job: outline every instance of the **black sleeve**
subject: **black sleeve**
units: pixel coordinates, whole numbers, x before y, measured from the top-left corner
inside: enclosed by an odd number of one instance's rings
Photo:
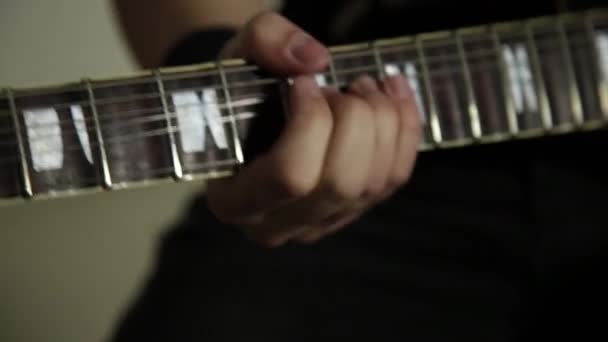
[[[163,67],[173,66],[188,65],[201,63],[216,60],[223,46],[237,32],[231,28],[218,27],[205,30],[195,31],[188,34],[178,41],[175,45],[169,52],[164,60]]]

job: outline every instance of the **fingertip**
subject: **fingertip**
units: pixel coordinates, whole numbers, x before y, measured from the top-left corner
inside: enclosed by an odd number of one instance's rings
[[[357,78],[349,87],[350,91],[360,96],[364,96],[379,91],[379,88],[377,83],[373,78],[368,75],[362,75]]]
[[[407,100],[413,96],[413,91],[405,77],[402,75],[394,75],[386,78],[383,82],[383,87],[387,94],[392,97],[398,100]]]
[[[340,94],[340,90],[335,86],[326,86],[321,89],[322,94],[327,98],[335,96]]]
[[[308,100],[322,98],[323,96],[322,90],[314,78],[309,76],[299,76],[293,79],[292,88],[290,93],[291,101],[292,105],[297,109],[301,108]]]
[[[286,57],[292,62],[304,70],[301,72],[312,71],[317,71],[325,68],[329,64],[330,56],[330,52],[325,46],[308,34],[300,30],[296,30],[291,35],[288,41],[286,52]]]

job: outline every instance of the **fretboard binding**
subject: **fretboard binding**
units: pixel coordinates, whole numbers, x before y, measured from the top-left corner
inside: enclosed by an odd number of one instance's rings
[[[526,134],[523,132],[514,136],[510,134],[497,134],[486,136],[476,142],[470,139],[457,142],[445,143],[441,145],[426,144],[420,147],[420,153],[427,153],[441,149],[445,150],[457,148],[470,145],[476,145],[497,144],[504,141],[532,139],[538,137],[552,135],[566,134],[572,131],[578,131],[583,132],[587,130],[594,130],[604,127],[608,127],[608,120],[600,120],[598,121],[588,122],[578,127],[574,125],[564,125],[554,132],[545,132],[541,130],[535,130],[535,134]],[[25,198],[31,200],[45,200],[83,195],[89,193],[97,193],[103,191],[116,191],[144,186],[148,187],[157,184],[163,184],[174,183],[176,180],[172,177],[167,176],[162,178],[147,179],[135,181],[124,181],[117,184],[112,188],[103,188],[95,185],[78,189],[70,189],[50,192]],[[187,165],[185,170],[184,181],[190,182],[197,181],[206,181],[215,178],[228,176],[234,173],[232,169],[222,170],[217,169],[224,167],[229,168],[237,164],[237,160],[226,160],[213,162]],[[170,172],[172,168],[159,168],[159,169],[145,171],[149,176],[166,174]],[[4,204],[17,203],[24,198],[10,198],[8,199],[0,199],[0,204]],[[2,158],[0,158],[0,163],[3,163]],[[114,175],[121,175],[119,172]],[[95,179],[89,179],[91,182]]]
[[[26,154],[25,143],[21,133],[21,125],[15,103],[13,92],[7,89],[6,95],[8,96],[9,107],[16,133],[16,138],[18,149],[18,153],[17,157],[20,162],[20,179],[22,195],[27,198],[30,198],[34,195],[32,185],[30,174],[29,163]]]

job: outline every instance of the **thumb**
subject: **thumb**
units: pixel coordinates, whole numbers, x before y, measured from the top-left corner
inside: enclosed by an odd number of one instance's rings
[[[251,61],[270,72],[282,75],[294,76],[319,72],[323,70],[328,66],[330,58],[329,50],[313,37],[285,18],[273,12],[264,12],[251,19],[245,26],[224,48],[221,54],[222,58],[242,58]]]

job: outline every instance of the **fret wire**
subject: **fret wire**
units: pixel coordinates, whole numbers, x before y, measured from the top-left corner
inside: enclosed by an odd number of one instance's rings
[[[378,75],[377,75],[379,80],[383,80],[386,76],[386,74],[384,68],[384,64],[377,43],[374,42],[372,45],[373,53]]]
[[[119,96],[101,100],[97,98],[96,103],[99,107],[101,104],[108,105],[123,103],[136,100],[160,97],[160,93],[146,93],[141,96],[137,95]],[[376,65],[371,65],[373,66],[348,68],[335,72],[340,75],[347,75],[359,72],[367,72],[376,68]],[[76,101],[74,102],[68,102],[52,104],[52,108],[60,110],[63,109],[69,109],[71,105],[89,106],[89,101]],[[204,87],[188,88],[179,89],[180,91],[185,90],[199,91],[205,89],[212,89],[221,90],[221,86],[212,86],[208,88]],[[99,115],[99,119],[112,118],[116,117],[112,114],[102,113]],[[429,75],[442,74],[447,71],[434,69],[429,71]],[[265,84],[276,84],[281,81],[277,79],[267,79]],[[119,113],[128,113],[145,110],[146,109],[136,109],[138,110],[123,111]],[[221,106],[226,106],[226,103],[215,102],[214,104]],[[247,82],[242,82],[243,87],[247,86]],[[322,74],[325,76],[331,77],[331,74]],[[162,107],[153,108],[155,109],[162,110]],[[250,85],[259,85],[259,83],[253,83]],[[0,117],[9,116],[7,115],[0,115]],[[240,98],[249,96],[249,94],[241,97]],[[88,121],[93,119],[84,119]],[[450,71],[453,69],[448,69],[446,70]],[[232,90],[234,87],[230,86]]]
[[[104,105],[113,105],[121,103],[130,102],[141,100],[159,98],[161,94],[158,92],[153,93],[147,93],[134,95],[111,97],[99,100],[96,101],[97,106]],[[88,101],[75,101],[73,102],[68,102],[52,104],[52,108],[59,110],[64,109],[68,109],[73,105],[86,106],[90,105]],[[237,86],[240,87],[245,87],[261,85],[268,85],[275,84],[279,82],[277,79],[268,78],[259,82],[253,82],[249,83],[243,82]],[[205,89],[222,90],[222,85],[216,85],[209,87],[180,88],[179,91],[201,91]],[[102,114],[98,117],[103,120],[104,114]],[[11,114],[6,115],[0,115],[0,117],[7,117]],[[221,103],[213,103],[220,105],[226,105]],[[236,87],[231,86],[231,90]]]
[[[287,121],[289,120],[290,112],[290,106],[289,95],[290,87],[293,83],[292,84],[293,80],[289,78],[284,79],[279,85],[280,100],[283,111],[283,119]]]
[[[576,82],[576,75],[574,69],[574,63],[570,49],[569,39],[566,32],[563,16],[558,16],[557,27],[559,35],[562,56],[564,59],[566,66],[566,73],[568,80],[568,87],[570,95],[571,108],[574,121],[577,126],[581,126],[584,122],[584,115],[581,95]]]
[[[507,114],[507,118],[510,134],[514,136],[520,132],[513,95],[510,90],[510,81],[508,75],[507,66],[502,56],[501,44],[499,34],[496,26],[492,26],[491,29],[492,39],[497,58],[498,58],[500,75],[505,107],[505,111]]]
[[[598,45],[596,41],[596,35],[592,13],[586,13],[584,22],[585,26],[585,31],[588,39],[592,46],[591,50],[593,74],[596,75],[596,89],[600,104],[602,113],[605,119],[608,119],[608,85],[602,76],[601,60],[597,51],[598,49]]]
[[[98,114],[98,119],[112,119],[121,118],[123,119],[137,117],[135,115],[127,117],[122,114],[133,114],[148,111],[156,110],[161,111],[163,107],[155,107],[153,108],[147,108],[135,109],[123,111]],[[53,108],[62,108],[64,107],[69,108],[69,106],[74,104],[89,105],[88,101],[83,101],[79,102],[74,102],[57,104],[53,105]],[[469,70],[483,70],[494,66],[490,63],[484,63],[481,68],[477,67],[472,69],[469,65]],[[143,118],[132,121],[124,125],[134,124],[137,122],[143,123],[151,120],[149,115],[148,118]],[[72,126],[73,121],[64,120],[59,122],[65,129],[67,125]],[[242,104],[236,103],[241,100],[233,100],[233,108],[239,107]],[[94,122],[94,118],[86,118],[83,120],[79,120],[88,123]],[[357,68],[356,71],[362,71],[371,70],[374,66],[366,68]],[[225,109],[227,105],[223,103],[217,102],[215,104]],[[13,132],[12,128],[11,129],[0,130],[1,133]],[[247,104],[243,104],[243,106],[251,105],[255,105],[255,103],[251,103]],[[253,94],[250,96],[259,97],[259,94]],[[244,99],[247,99],[249,95],[240,97]],[[348,70],[343,70],[342,73],[350,72]],[[164,113],[158,117],[164,118]],[[176,114],[172,113],[172,117],[176,117]],[[38,125],[39,128],[45,125]],[[502,63],[498,63],[499,68]],[[498,61],[502,61],[500,57]],[[505,92],[509,95],[511,93]],[[95,100],[97,104],[99,101]],[[132,96],[127,98],[133,98]],[[430,74],[433,75],[432,71]]]
[[[145,111],[153,109],[145,108],[143,109],[136,109],[127,111],[115,112],[104,114],[99,115],[99,118],[111,118],[109,117],[115,118],[119,116],[119,114],[133,113]],[[65,120],[60,122],[60,124],[67,124],[71,125],[72,121]],[[88,123],[88,122],[95,121],[91,118],[85,118],[84,121]],[[237,101],[233,101],[233,107],[239,106],[236,103]],[[55,105],[55,109],[60,106],[64,106],[64,104],[59,105]],[[140,122],[144,122],[147,120],[143,117]],[[84,102],[79,102],[82,104],[89,104],[85,100]],[[4,130],[4,132],[12,132],[12,130]],[[216,103],[221,106],[225,106],[225,104]],[[153,108],[160,110],[163,108]],[[502,63],[498,63],[500,67]],[[132,121],[133,124],[137,121]],[[511,94],[508,92],[506,93],[509,95]],[[38,126],[43,126],[42,124]],[[365,70],[369,70],[369,68]],[[66,107],[70,104],[66,105]],[[492,66],[487,66],[490,67]]]
[[[183,169],[182,164],[178,150],[175,135],[169,128],[172,126],[171,117],[169,113],[170,112],[168,106],[167,99],[161,73],[158,70],[154,72],[157,83],[158,89],[160,93],[161,97],[161,101],[168,130],[170,149],[173,167],[173,177],[177,180],[183,180]]]
[[[107,81],[93,82],[93,90],[116,87],[114,86],[138,85],[150,83],[153,73],[152,74],[130,79],[111,80]],[[219,71],[215,69],[211,69],[207,70],[203,70],[184,72],[165,73],[165,81],[182,80],[191,78],[208,77],[219,76]],[[259,71],[258,66],[251,64],[248,64],[240,66],[236,66],[227,72],[230,73],[254,71]],[[165,68],[161,71],[164,71],[171,68]]]
[[[329,64],[330,76],[332,80],[332,84],[335,86],[336,86],[340,83],[339,82],[337,75],[334,59],[334,55],[333,54],[330,58]]]
[[[235,112],[232,103],[231,96],[227,79],[224,66],[222,61],[218,61],[217,65],[222,82],[225,101],[226,101],[230,119],[231,127],[233,134],[233,142],[235,150],[235,155],[240,164],[244,164],[244,154],[240,139],[237,125],[235,119]]]
[[[441,127],[439,121],[436,102],[432,87],[431,82],[428,66],[421,39],[416,40],[417,51],[421,64],[425,89],[427,96],[429,100],[429,110],[432,134],[433,144],[441,144],[443,140]]]
[[[141,118],[142,123],[147,121],[139,115],[151,111],[162,111],[164,107],[158,107],[141,108],[122,111],[114,111],[100,114],[99,118],[103,120],[104,119],[110,120],[115,119],[136,119]],[[264,94],[252,94],[245,96],[241,96],[232,101],[232,108],[238,108],[256,105],[262,103]],[[220,109],[227,109],[228,107],[227,103],[213,102],[206,102],[207,105],[215,105]],[[173,109],[190,107],[200,105],[197,103],[192,103],[192,104],[173,106],[168,106],[169,108],[173,107]],[[171,118],[177,118],[177,114],[176,111],[170,111]],[[135,115],[125,116],[125,114],[133,114]],[[164,113],[160,116],[164,118]],[[146,116],[150,118],[150,115]]]
[[[97,101],[97,105],[110,105],[122,102],[150,99],[156,99],[161,95],[160,92],[153,92],[151,93],[147,93],[117,97],[110,97],[103,99]],[[272,85],[278,83],[278,79],[272,78],[268,78],[249,82],[242,82],[231,85],[230,88],[232,90],[254,86],[267,85]],[[201,91],[206,90],[223,91],[223,85],[219,84],[213,84],[209,86],[187,87],[178,89],[180,92],[187,91]]]
[[[109,161],[107,157],[107,154],[98,113],[93,89],[90,80],[86,79],[83,82],[88,96],[90,109],[92,114],[98,148],[97,151],[99,154],[100,165],[99,165],[103,183],[103,187],[110,190],[113,186],[112,176],[110,172]]]
[[[140,100],[159,98],[160,94],[158,91],[153,93],[147,93],[132,95],[111,97],[104,99],[97,99],[96,103],[98,106],[103,105],[111,105],[126,102],[130,102]],[[236,83],[230,86],[231,91],[237,88],[242,88],[261,85],[270,85],[277,84],[280,80],[273,78],[267,78],[262,80],[258,80],[251,82],[244,82]],[[76,101],[72,102],[68,102],[55,104],[51,106],[56,109],[66,109],[73,105],[87,106],[89,105],[88,101]],[[218,84],[214,84],[209,87],[202,87],[180,88],[179,91],[201,91],[205,89],[217,90],[222,91],[222,85]],[[0,117],[9,117],[10,115],[0,115]],[[102,114],[99,118],[103,118]],[[53,95],[50,93],[46,95]]]
[[[245,88],[253,86],[257,86],[272,85],[276,84],[280,82],[277,78],[266,78],[264,79],[258,79],[253,81],[241,82],[237,82],[230,84],[229,89],[234,90],[241,88]],[[200,91],[204,90],[223,91],[223,84],[212,84],[208,86],[189,87],[179,88],[178,91]],[[158,93],[153,94],[158,96]]]
[[[457,33],[456,36],[456,44],[459,52],[467,96],[468,106],[468,111],[470,119],[471,131],[474,139],[481,139],[482,133],[479,110],[474,91],[471,73],[461,34]]]
[[[542,69],[538,49],[534,37],[534,32],[532,26],[527,22],[525,27],[526,31],[526,36],[528,48],[530,51],[531,67],[535,80],[534,84],[537,92],[543,129],[550,130],[554,125],[550,109],[549,100],[544,81],[544,77]]]
[[[120,102],[124,102],[128,100],[133,100],[158,97],[159,93],[145,93],[145,97],[133,96],[112,97],[106,100],[97,100],[97,105],[104,104],[114,104]],[[260,81],[255,81],[250,83],[246,82],[236,83],[230,86],[230,90],[236,87],[245,87],[259,85],[262,83],[268,85],[280,83],[280,80],[272,78],[268,78]],[[55,104],[52,106],[56,109],[68,108],[72,105],[88,106],[88,101],[77,101],[73,102]],[[376,66],[372,66],[365,68],[356,68],[358,67],[338,71],[337,74],[346,74],[354,72],[364,72],[369,71]],[[584,48],[591,46],[588,41],[573,40],[569,41],[577,47]],[[429,69],[429,75],[435,75],[444,71],[433,69]],[[488,57],[496,54],[496,49],[483,50],[488,52]],[[209,89],[221,90],[222,85],[211,85]],[[197,87],[195,88],[185,88],[179,90],[202,90],[204,87]],[[413,59],[409,62],[419,63],[419,59]],[[0,117],[7,117],[11,114],[0,115]],[[466,52],[469,57],[473,56],[470,52]],[[426,62],[431,60],[427,55]],[[331,74],[323,74],[323,75],[331,77]],[[100,115],[100,119],[104,117],[104,114]],[[575,45],[580,41],[580,46]],[[48,93],[48,95],[54,94],[55,92],[51,93]]]
[[[179,133],[188,132],[196,129],[194,128],[182,130],[177,126],[170,126],[172,127],[144,131],[140,132],[130,133],[104,139],[104,146],[108,146],[114,144],[123,143],[136,140],[150,138],[165,135],[169,132]],[[82,146],[78,144],[68,144],[58,148],[49,149],[43,152],[50,153],[55,153],[59,151],[68,152],[82,152]],[[249,120],[256,117],[256,114],[252,112],[243,112],[236,115],[236,120],[239,121]],[[99,147],[98,142],[91,142],[89,147]],[[222,125],[230,122],[230,118],[223,118]],[[31,157],[31,153],[26,150],[24,155],[27,157]],[[44,136],[37,137],[44,140],[45,136]],[[50,135],[46,137],[51,137]]]
[[[21,126],[12,89],[6,89],[5,91],[8,99],[10,110],[15,128],[18,148],[18,157],[20,161],[21,179],[23,193],[23,197],[28,198],[34,197],[33,191],[28,159],[27,159],[24,139],[21,133]]]
[[[124,128],[141,124],[150,123],[154,123],[158,121],[165,121],[166,115],[166,113],[143,117],[134,116],[128,117],[132,119],[112,126],[115,128]],[[74,121],[70,120],[62,120],[58,122],[62,128],[62,132],[67,133],[77,132],[76,128],[72,126]],[[244,108],[254,104],[262,103],[261,101],[257,102],[253,102],[245,104],[240,104],[237,106],[233,106],[233,108]],[[57,125],[54,123],[49,124],[39,124],[34,126],[34,128],[43,128]],[[170,112],[169,114],[170,118],[178,118],[177,112]],[[38,135],[38,138],[43,139],[52,137],[55,135]],[[0,133],[14,133],[14,129],[8,129],[3,132],[1,130]],[[92,119],[90,120],[79,120],[75,122],[89,123],[93,121]],[[115,117],[119,118],[121,113],[129,113],[124,111],[122,112],[117,112]],[[186,106],[177,106],[180,107],[188,107]],[[1,140],[0,144],[2,144]]]
[[[190,72],[166,73],[163,74],[165,82],[170,81],[189,79],[195,78],[206,77],[219,77],[220,75],[219,70],[215,69],[210,70],[202,70]],[[246,64],[234,66],[227,70],[225,70],[227,75],[244,72],[255,72],[260,71],[259,67],[254,64]],[[165,69],[161,69],[161,71],[165,71]]]
[[[199,170],[207,168],[215,168],[224,166],[237,167],[241,164],[238,160],[229,158],[230,159],[226,159],[218,161],[207,162],[199,163],[195,163],[189,164],[189,169],[194,171],[195,172],[199,172],[196,170]]]
[[[148,138],[153,137],[157,135],[166,135],[166,128],[151,133],[149,132],[145,134],[134,134],[127,137],[122,137],[119,139],[127,141],[133,138]],[[0,158],[0,163],[13,162],[21,159],[16,156],[4,156]],[[449,144],[455,141],[446,141],[445,147],[450,147],[465,146],[469,143],[465,143],[461,144],[459,143]],[[69,151],[81,151],[82,147],[78,146],[70,145],[66,147]],[[490,139],[486,140],[482,139],[481,141],[486,143],[495,142],[503,140],[504,139]],[[435,148],[427,145],[424,145],[420,147],[422,151],[427,151]],[[584,129],[589,129],[591,130],[599,128],[599,126],[583,126]],[[532,136],[526,136],[529,138],[536,136],[541,136],[545,134],[539,133]],[[179,128],[176,127],[172,128],[174,132],[180,132]],[[554,133],[565,133],[567,132],[558,130]],[[48,150],[49,154],[57,150]],[[110,143],[117,143],[120,141],[113,141]],[[250,113],[249,117],[253,117],[254,115]],[[93,142],[91,146],[96,146]]]

